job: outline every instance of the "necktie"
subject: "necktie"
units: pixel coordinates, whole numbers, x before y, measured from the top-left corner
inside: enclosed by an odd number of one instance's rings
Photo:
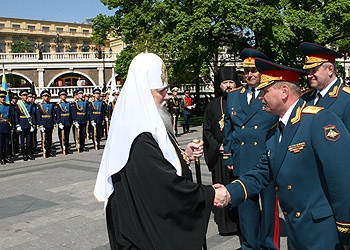
[[[252,94],[252,96],[249,103],[249,106],[251,106],[255,100],[255,88],[251,88]]]
[[[318,99],[315,104],[316,106],[322,98],[322,94],[321,96],[320,92],[316,95],[318,96]]]
[[[285,128],[285,124],[281,121],[279,121],[278,125],[280,132],[280,133],[282,136]]]

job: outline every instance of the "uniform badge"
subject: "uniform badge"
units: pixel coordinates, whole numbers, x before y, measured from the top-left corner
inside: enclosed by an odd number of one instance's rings
[[[305,144],[305,142],[300,142],[302,143],[293,144],[295,145],[290,145],[288,148],[289,151],[295,153],[293,154],[299,153],[303,148],[304,150]]]
[[[340,134],[335,125],[329,125],[325,127],[324,126],[325,135],[326,139],[332,141],[336,141],[340,138]]]
[[[220,127],[220,131],[223,131],[224,125],[224,114],[222,114],[222,119],[218,122]]]

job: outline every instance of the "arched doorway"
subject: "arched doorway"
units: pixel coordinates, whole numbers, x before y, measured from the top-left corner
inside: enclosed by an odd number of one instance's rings
[[[66,73],[56,78],[50,85],[50,87],[61,87],[80,86],[94,86],[94,84],[86,77],[80,74],[76,73]]]
[[[6,73],[5,75],[6,77],[6,81],[9,89],[10,88],[26,88],[31,87],[31,85],[32,81],[26,77],[25,77],[22,75],[14,73]],[[2,81],[2,73],[1,75],[1,83]]]

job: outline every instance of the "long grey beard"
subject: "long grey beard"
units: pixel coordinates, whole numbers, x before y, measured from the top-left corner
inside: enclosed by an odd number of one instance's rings
[[[165,104],[160,106],[158,106],[158,110],[162,120],[164,124],[167,131],[173,133],[173,130],[172,119],[171,115],[166,108]]]

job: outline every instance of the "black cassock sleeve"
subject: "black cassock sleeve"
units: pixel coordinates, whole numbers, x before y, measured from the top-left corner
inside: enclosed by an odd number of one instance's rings
[[[220,155],[219,150],[221,143],[217,138],[221,136],[219,135],[220,131],[219,125],[215,124],[221,119],[219,112],[220,112],[220,108],[217,104],[217,99],[215,99],[208,104],[205,110],[203,120],[203,129],[204,151],[204,155],[206,163],[208,167],[209,171],[213,171],[214,167],[218,162]]]
[[[199,250],[203,244],[214,197],[214,189],[210,186],[199,185],[176,174],[176,170],[164,157],[158,145],[150,133],[142,133],[133,141],[128,162],[122,170],[113,176],[114,192],[109,199],[106,210],[109,235],[112,249],[173,250]]]

